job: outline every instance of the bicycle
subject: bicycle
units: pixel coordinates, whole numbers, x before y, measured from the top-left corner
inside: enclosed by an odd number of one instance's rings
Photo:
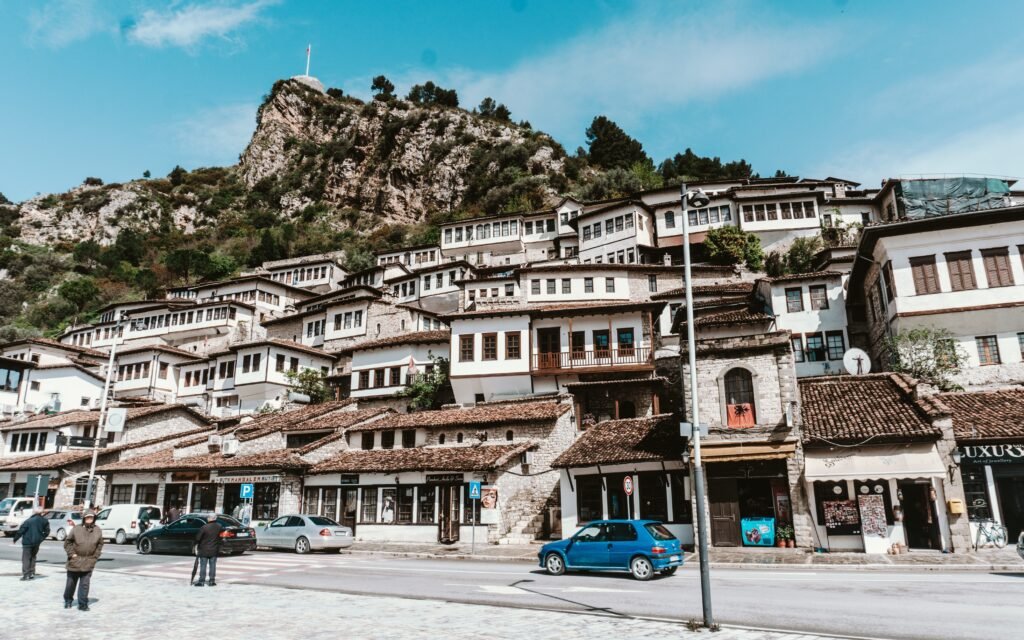
[[[1004,548],[1007,543],[1007,532],[1006,528],[990,519],[978,521],[976,538],[974,547],[976,552],[982,543],[982,535],[986,540],[985,544],[991,543],[997,548]]]

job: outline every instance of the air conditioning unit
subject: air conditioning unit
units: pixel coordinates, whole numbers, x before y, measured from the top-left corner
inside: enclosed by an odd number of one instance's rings
[[[225,456],[232,456],[237,454],[238,452],[239,441],[235,438],[231,437],[223,440],[222,447],[222,454]]]
[[[219,451],[221,448],[223,439],[221,435],[210,435],[207,441],[208,449],[211,453]]]

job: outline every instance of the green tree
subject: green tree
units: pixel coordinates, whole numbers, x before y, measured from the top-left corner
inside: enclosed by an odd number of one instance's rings
[[[89,186],[101,186],[104,184],[102,179],[95,177],[86,177],[82,184]]]
[[[374,99],[378,100],[387,101],[394,98],[395,85],[383,75],[379,75],[372,79],[371,90],[374,94]]]
[[[219,252],[208,253],[206,262],[200,266],[198,274],[202,280],[209,281],[216,281],[225,279],[230,276],[237,270],[238,266],[234,259],[230,256]]]
[[[606,169],[619,168],[628,169],[637,163],[649,163],[650,161],[640,142],[627,135],[617,124],[604,116],[596,116],[586,131],[590,162]]]
[[[764,262],[764,257],[759,238],[755,234],[745,232],[735,226],[729,225],[710,230],[707,234],[704,243],[709,259],[714,263],[724,265],[735,265],[744,264],[751,270],[758,271],[762,269]]]
[[[183,168],[178,165],[176,165],[168,175],[168,177],[172,186],[178,186],[182,184],[187,174],[187,173]]]
[[[333,98],[340,99],[344,97],[344,93],[341,89],[332,87],[333,88],[328,88],[326,92],[328,96]]]
[[[133,281],[136,288],[140,289],[147,298],[153,298],[159,290],[159,282],[156,274],[152,269],[146,268],[140,268],[134,275]]]
[[[148,169],[143,172],[143,178],[148,179],[151,177],[151,173]]]
[[[80,311],[96,301],[99,294],[99,289],[92,277],[85,276],[65,281],[58,287],[58,295],[72,304]]]
[[[652,163],[648,161],[646,162],[636,162],[630,167],[630,171],[636,178],[640,185],[640,190],[647,190],[658,189],[664,185],[664,179],[655,169]]]
[[[285,374],[289,384],[295,392],[307,395],[310,399],[310,403],[315,404],[320,404],[327,400],[329,396],[329,392],[326,383],[326,376],[321,370],[312,368],[303,368],[298,371],[287,370]]]
[[[458,106],[458,97],[456,91],[442,88],[431,81],[428,81],[421,85],[414,85],[410,90],[406,98],[409,101],[417,104],[456,107]]]
[[[93,240],[86,240],[75,245],[72,252],[73,259],[78,264],[89,267],[98,262],[102,252],[102,248],[100,244]]]
[[[490,97],[485,97],[481,102],[477,110],[480,115],[486,118],[494,119],[504,121],[511,121],[511,111],[503,104],[498,103]]]
[[[787,273],[796,274],[807,273],[813,271],[814,257],[822,248],[822,241],[820,236],[801,237],[795,239],[786,252],[786,263]]]
[[[195,278],[208,269],[209,258],[205,252],[189,248],[174,249],[164,256],[163,263],[172,274],[187,284],[192,284]]]
[[[951,380],[956,375],[961,372],[968,359],[967,353],[956,341],[950,330],[930,327],[919,327],[913,329],[905,330],[885,338],[884,344],[889,360],[889,366],[894,371],[903,373],[944,390],[955,390],[961,388]]]
[[[0,205],[3,205],[12,204],[10,200],[2,193],[0,193]]]
[[[430,373],[425,373],[415,376],[402,393],[403,396],[411,399],[409,407],[412,411],[430,410],[440,408],[449,393],[449,363],[448,359],[431,356],[433,366]]]
[[[662,162],[659,167],[659,171],[668,183],[678,183],[684,180],[691,181],[725,179],[743,179],[752,177],[752,167],[745,160],[741,160],[723,163],[719,157],[704,157],[696,154],[688,147],[684,152]]]

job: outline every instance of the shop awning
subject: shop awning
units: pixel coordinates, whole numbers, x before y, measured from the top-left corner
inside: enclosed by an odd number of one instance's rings
[[[859,479],[926,478],[945,475],[946,468],[934,444],[914,444],[855,448],[835,451],[805,451],[805,476],[807,480],[832,479],[854,480]]]
[[[748,443],[730,442],[721,444],[703,443],[701,448],[702,462],[707,463],[744,461],[749,460],[761,460],[784,459],[794,455],[796,442],[786,442],[772,443],[760,442]]]

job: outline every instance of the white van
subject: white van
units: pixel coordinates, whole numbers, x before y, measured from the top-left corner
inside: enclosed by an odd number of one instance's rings
[[[155,505],[145,504],[120,504],[108,507],[100,511],[96,517],[96,525],[100,526],[104,538],[113,541],[118,544],[125,544],[137,538],[140,533],[139,522],[143,513],[148,511],[150,518],[150,528],[159,524],[161,517],[161,509]]]
[[[22,523],[33,514],[34,499],[30,497],[20,497],[18,498],[6,498],[0,501],[0,529],[4,536],[10,536],[19,529]]]

